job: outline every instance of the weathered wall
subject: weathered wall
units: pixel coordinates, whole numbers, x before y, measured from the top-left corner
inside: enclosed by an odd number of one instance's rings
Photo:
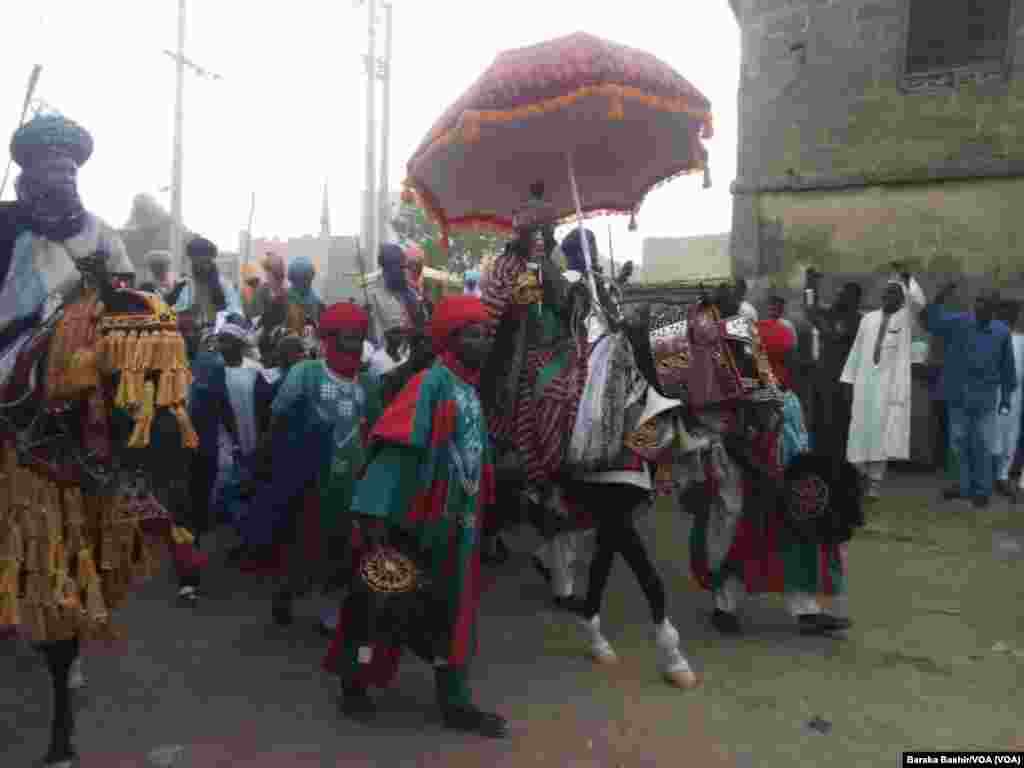
[[[1024,270],[1024,178],[891,187],[877,187],[829,192],[765,193],[758,195],[763,273],[779,276],[791,273],[795,265],[813,265],[824,271],[878,271],[894,260],[907,261],[919,270],[940,273],[987,275],[996,280],[1013,278]]]
[[[640,278],[644,283],[657,283],[696,277],[724,277],[732,274],[729,252],[729,233],[689,237],[652,237],[643,239],[643,268]]]
[[[910,0],[746,0],[742,1],[743,59],[740,92],[739,176],[741,183],[795,175],[799,177],[912,173],[953,163],[971,165],[1013,158],[1024,159],[1024,82],[1020,78],[978,85],[970,83],[944,93],[910,94],[901,89]],[[1010,37],[1012,73],[1024,73],[1024,3],[1017,2]]]
[[[973,285],[1012,280],[1023,266],[1024,143],[1024,0],[1015,0],[1011,21],[1009,79],[965,84],[945,92],[907,93],[902,80],[910,0],[738,0],[739,19],[743,32],[738,178],[735,185],[732,250],[733,269],[739,274],[764,276],[757,288],[793,282],[794,266],[812,264],[826,270],[867,276],[893,259],[906,259],[939,278],[948,273],[965,273]],[[972,180],[947,181],[962,176],[980,177]]]

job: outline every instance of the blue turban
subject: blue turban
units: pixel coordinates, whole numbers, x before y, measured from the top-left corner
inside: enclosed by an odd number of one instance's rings
[[[587,273],[586,261],[578,228],[574,228],[562,241],[561,248],[566,257],[567,269],[583,273]],[[596,237],[592,231],[585,229],[591,257],[596,264],[598,254]]]
[[[77,171],[92,155],[93,139],[85,129],[60,115],[41,115],[34,118],[16,131],[12,138],[10,148],[11,157],[23,169],[15,184],[17,197],[27,208],[32,231],[53,241],[64,241],[80,233],[85,227],[87,215],[77,191]]]
[[[319,297],[312,288],[312,281],[317,271],[311,260],[306,257],[301,256],[290,261],[287,274],[289,280],[291,284],[290,298],[303,306],[311,313],[315,314],[321,302]]]
[[[400,246],[394,243],[385,243],[380,245],[378,260],[382,273],[385,287],[399,298],[411,318],[417,317],[419,310],[419,299],[415,292],[408,283],[404,269],[405,258],[405,252]]]

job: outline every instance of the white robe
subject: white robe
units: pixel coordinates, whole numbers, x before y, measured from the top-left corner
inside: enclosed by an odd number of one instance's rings
[[[854,392],[852,414],[846,459],[855,464],[910,459],[911,401],[911,347],[916,315],[925,304],[924,294],[915,280],[911,279],[906,305],[891,316],[882,346],[879,365],[874,364],[874,349],[883,318],[882,309],[867,313],[862,319],[858,333],[840,378],[841,382],[853,385]]]
[[[1016,378],[1010,401],[1011,410],[1009,414],[997,414],[993,439],[993,454],[998,458],[997,479],[1006,480],[1016,453],[1020,432],[1022,413],[1022,381],[1024,381],[1024,334],[1013,332],[1011,338],[1015,363]],[[1002,398],[1000,394],[997,398],[996,408],[998,408]]]

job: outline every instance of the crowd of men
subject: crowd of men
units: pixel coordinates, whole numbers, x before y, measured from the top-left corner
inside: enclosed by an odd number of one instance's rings
[[[1024,375],[1024,330],[1020,326],[1021,303],[1002,300],[998,293],[983,293],[975,299],[972,311],[954,311],[946,307],[957,299],[957,283],[946,284],[929,303],[916,280],[908,273],[897,273],[887,281],[879,310],[862,312],[863,288],[856,281],[844,284],[829,307],[822,306],[818,289],[821,276],[811,272],[802,310],[794,314],[797,324],[788,319],[785,297],[770,296],[765,320],[746,299],[746,283],[738,280],[737,293],[741,313],[755,319],[781,384],[799,396],[812,450],[848,460],[861,471],[868,500],[881,497],[888,462],[911,460],[912,365],[926,363],[927,335],[941,342],[943,361],[929,381],[929,393],[938,428],[938,463],[945,466],[951,482],[942,495],[948,500],[968,500],[980,509],[989,505],[995,492],[1012,498],[1017,490],[1011,483],[1011,475],[1021,460],[1022,382]]]

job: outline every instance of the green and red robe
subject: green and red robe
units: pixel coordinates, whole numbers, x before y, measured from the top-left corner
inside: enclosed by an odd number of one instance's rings
[[[767,501],[764,489],[756,488],[748,475],[729,457],[729,467],[717,467],[712,454],[704,461],[706,505],[695,514],[690,536],[690,560],[692,577],[702,588],[713,591],[721,589],[726,579],[732,575],[743,584],[748,594],[801,592],[828,597],[845,594],[845,547],[841,544],[812,541],[801,537],[786,525],[781,511],[773,499]],[[751,447],[763,467],[777,465],[778,441],[774,434],[766,434]],[[753,504],[764,504],[759,513],[751,514]],[[719,559],[711,554],[716,550],[725,554]]]
[[[446,661],[450,669],[464,671],[476,653],[478,644],[476,625],[480,592],[480,547],[484,508],[495,501],[493,454],[477,391],[439,361],[412,379],[382,415],[372,433],[374,456],[356,490],[352,508],[356,514],[377,518],[411,533],[430,558],[431,577],[447,598],[450,645]],[[365,684],[389,685],[395,675],[401,650],[375,647],[372,664],[359,668],[357,642],[344,636],[344,614],[324,662],[325,668],[347,679],[358,679]]]

